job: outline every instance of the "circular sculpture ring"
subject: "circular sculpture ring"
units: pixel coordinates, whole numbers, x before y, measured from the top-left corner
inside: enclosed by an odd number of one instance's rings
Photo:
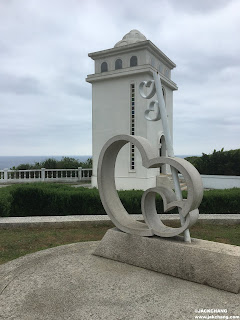
[[[203,190],[201,178],[198,172],[190,163],[183,159],[166,157],[158,157],[157,150],[153,149],[149,141],[142,137],[126,135],[119,135],[108,140],[102,149],[99,157],[98,168],[98,183],[99,193],[105,210],[116,227],[125,232],[142,236],[151,236],[155,234],[164,237],[171,237],[181,233],[194,223],[195,223],[198,217],[198,207],[201,202],[203,194]],[[184,177],[187,183],[188,189],[188,198],[181,201],[177,201],[174,193],[171,189],[165,188],[155,188],[145,191],[142,198],[142,210],[146,223],[142,223],[135,220],[130,216],[123,206],[118,195],[115,184],[115,165],[117,156],[122,147],[129,142],[135,145],[138,149],[142,158],[142,165],[147,168],[156,168],[162,165],[167,164],[177,169]],[[158,217],[155,206],[155,193],[161,194],[163,199],[165,212],[176,207],[180,207],[182,216],[186,218],[185,224],[180,228],[171,228],[164,225]]]
[[[164,208],[164,212],[168,212],[169,204],[175,203],[175,206],[182,209],[184,206],[184,202],[180,201],[176,201],[175,193],[171,189],[164,187],[157,187],[155,188],[151,188],[145,191],[142,197],[141,205],[144,218],[148,226],[152,229],[154,234],[163,237],[172,237],[178,235],[183,232],[191,226],[197,221],[199,214],[198,209],[193,210],[187,214],[185,222],[182,226],[178,228],[174,228],[166,226],[160,219],[157,213],[155,199],[156,194],[158,194],[162,197],[163,201]]]

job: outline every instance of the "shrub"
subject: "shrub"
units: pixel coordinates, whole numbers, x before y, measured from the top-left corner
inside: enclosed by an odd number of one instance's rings
[[[240,203],[240,189],[238,188],[233,188],[231,189],[217,190],[213,190],[205,191],[202,203],[200,205],[199,209],[200,213],[206,213],[204,214],[215,213],[239,213]]]
[[[97,189],[91,189],[91,190],[81,187],[75,188],[65,185],[38,183],[29,184],[17,186],[10,191],[12,196],[11,216],[31,216],[64,215],[74,215],[97,214],[104,214],[104,212]]]
[[[0,197],[0,216],[2,217],[6,217],[10,215],[10,213],[12,202],[12,196],[9,191],[9,187],[3,187],[5,188],[1,188]]]
[[[130,190],[128,191],[119,191],[118,193],[121,201],[126,210],[130,213],[140,214],[141,212],[141,199],[143,192],[142,190]]]
[[[91,215],[106,214],[101,202],[97,188],[89,189],[81,187],[76,188],[66,185],[42,183],[31,183],[33,184],[16,185],[0,189],[0,216],[33,216],[76,215]],[[202,203],[199,208],[200,213],[238,213],[240,205],[240,189],[234,188],[233,189],[205,191]],[[131,190],[129,191],[119,191],[119,196],[125,209],[130,213],[141,213],[141,198],[144,191],[138,190]],[[163,205],[161,197],[157,195],[156,200],[156,205],[158,213],[163,213]],[[186,198],[187,193],[183,191],[183,197]],[[177,209],[170,212],[176,213]]]

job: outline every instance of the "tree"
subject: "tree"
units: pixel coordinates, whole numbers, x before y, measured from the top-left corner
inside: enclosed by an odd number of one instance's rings
[[[188,161],[193,164],[200,173],[200,174],[219,175],[235,175],[240,176],[240,149],[225,151],[223,147],[219,152],[214,149],[213,154],[208,154],[202,153],[202,157],[190,157],[184,158]]]
[[[74,158],[68,157],[61,157],[63,158],[59,161],[53,158],[49,158],[45,160],[42,162],[37,162],[36,161],[34,165],[26,164],[21,164],[17,167],[13,167],[12,170],[22,170],[39,169],[43,168],[50,169],[77,169],[78,167],[87,168],[92,168],[92,158],[87,159],[85,162],[81,162]]]

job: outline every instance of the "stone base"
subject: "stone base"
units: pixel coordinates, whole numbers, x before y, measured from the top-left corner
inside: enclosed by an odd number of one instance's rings
[[[197,239],[192,239],[192,243],[185,243],[182,237],[177,237],[170,239],[166,239],[158,237],[144,237],[128,234],[120,231],[116,228],[108,230],[93,255],[95,255],[151,270],[213,287],[235,293],[239,293],[240,289],[240,247]]]

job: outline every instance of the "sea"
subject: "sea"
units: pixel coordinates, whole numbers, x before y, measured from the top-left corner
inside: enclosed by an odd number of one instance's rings
[[[57,160],[61,160],[63,156],[0,156],[0,170],[7,168],[9,169],[15,166],[16,167],[21,164],[33,164],[36,162],[41,162],[49,158],[52,158]],[[90,155],[86,155],[74,156],[71,155],[63,157],[70,157],[75,159],[81,162],[85,162],[87,159],[93,157]],[[183,158],[188,157],[193,155],[176,155],[176,157],[177,157]]]
[[[59,161],[60,160],[64,157],[68,157],[73,158],[81,162],[85,162],[88,159],[92,157],[91,155],[87,155],[75,156],[70,155],[68,156],[0,156],[0,170],[7,168],[9,169],[15,166],[16,167],[21,164],[33,164],[36,162],[41,162],[47,159],[51,158]]]

